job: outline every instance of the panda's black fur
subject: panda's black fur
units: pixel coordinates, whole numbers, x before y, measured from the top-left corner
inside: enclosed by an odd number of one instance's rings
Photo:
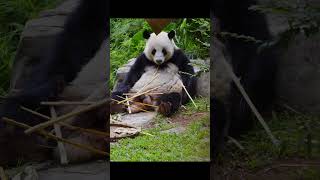
[[[177,66],[180,72],[186,72],[184,73],[179,73],[180,76],[183,83],[190,95],[190,96],[194,97],[196,93],[196,77],[189,75],[191,74],[195,74],[194,68],[190,65],[190,61],[185,54],[181,49],[175,49],[173,54],[171,58],[162,64],[158,65],[152,61],[147,58],[144,52],[140,54],[137,58],[135,62],[130,69],[124,80],[116,87],[115,91],[111,95],[113,99],[120,100],[118,96],[122,96],[124,92],[125,93],[129,92],[129,91],[145,72],[145,68],[148,66],[152,66],[162,68],[166,68],[168,63],[172,63]],[[182,96],[178,93],[166,93],[160,96],[160,101],[166,103],[171,102],[171,108],[168,113],[163,115],[169,116],[176,112],[182,104],[188,103],[189,98],[185,91],[183,91]],[[169,31],[168,36],[171,36]],[[148,38],[145,34],[145,38]]]
[[[274,84],[276,65],[276,57],[274,49],[268,48],[258,53],[258,49],[259,45],[251,42],[247,42],[234,38],[223,39],[218,36],[219,40],[224,42],[233,70],[243,86],[256,107],[260,112],[264,113],[268,112],[273,102],[274,90]],[[222,100],[213,93],[211,97],[211,102],[213,109],[211,112],[211,123],[213,132],[211,138],[213,143],[211,144],[212,150],[212,155],[216,155],[221,148],[225,140],[227,135],[238,138],[242,134],[247,132],[253,126],[253,120],[251,111],[248,105],[234,84],[232,82],[231,89],[224,89],[229,92],[228,100]],[[213,17],[215,33],[223,31],[242,35],[251,36],[259,40],[266,41],[271,40],[272,38],[268,28],[266,17],[262,14],[256,11],[252,11],[248,9],[251,5],[256,5],[258,1],[254,0],[235,1],[231,0],[213,0],[211,7],[211,13]]]
[[[0,104],[0,118],[5,117],[11,118],[23,123],[33,126],[44,121],[44,120],[27,112],[21,110],[19,106],[24,106],[43,113],[49,116],[48,108],[39,109],[41,101],[52,101],[57,100],[58,96],[68,85],[72,81],[76,78],[78,74],[89,62],[95,55],[100,48],[102,44],[109,36],[108,5],[108,1],[94,0],[80,0],[77,8],[68,18],[61,34],[58,35],[54,43],[54,48],[43,54],[39,57],[33,57],[34,64],[29,73],[29,81],[20,81],[20,92],[16,93],[10,93],[8,97]],[[32,134],[28,136],[23,133],[24,129],[16,128],[12,130],[8,125],[0,120],[0,144],[7,144],[6,148],[0,148],[1,155],[0,162],[1,165],[15,164],[19,158],[35,160],[37,155],[41,156],[43,152],[46,154],[45,148],[41,148],[36,144],[41,144],[42,140],[39,142],[37,136]],[[92,127],[85,128],[97,128],[107,130],[108,122],[107,107],[88,113],[93,115],[90,120],[96,119],[96,122],[89,123]],[[95,118],[99,113],[100,117]]]

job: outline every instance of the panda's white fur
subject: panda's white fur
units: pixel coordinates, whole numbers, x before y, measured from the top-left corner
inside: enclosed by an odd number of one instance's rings
[[[153,66],[148,66],[145,68],[145,72],[141,77],[135,84],[131,89],[130,92],[135,93],[142,90],[144,91],[156,88],[156,89],[151,92],[154,92],[159,93],[164,92],[168,93],[175,92],[181,93],[182,89],[181,83],[182,85],[182,83],[180,75],[178,74],[179,70],[177,66],[172,63],[168,63],[166,68],[160,69],[157,68]]]
[[[157,63],[156,60],[161,60],[162,62],[160,63],[163,63],[170,59],[174,53],[174,49],[175,50],[179,49],[176,45],[173,39],[169,39],[168,34],[167,32],[162,32],[157,35],[154,33],[152,33],[146,43],[146,45],[144,51],[145,56],[146,54],[147,59]],[[168,54],[163,54],[162,50],[165,49],[167,53]],[[156,52],[153,56],[152,51],[155,50],[156,50]]]
[[[129,91],[133,93],[136,92],[149,90],[155,88],[157,88],[151,92],[164,92],[168,93],[175,92],[181,93],[182,89],[182,83],[181,78],[179,74],[179,68],[175,64],[168,62],[165,67],[160,69],[156,66],[146,66],[144,70],[145,72],[141,77]],[[157,35],[154,33],[151,34],[147,41],[145,46],[144,53],[148,60],[152,61],[156,64],[155,60],[160,59],[162,60],[161,64],[168,61],[173,55],[175,50],[179,49],[175,44],[173,39],[170,39],[167,32],[162,32]],[[167,53],[163,55],[163,49],[165,49]],[[153,56],[152,52],[154,49],[156,52]]]

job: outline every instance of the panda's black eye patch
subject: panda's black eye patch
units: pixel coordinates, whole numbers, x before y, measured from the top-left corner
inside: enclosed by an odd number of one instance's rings
[[[166,49],[163,49],[162,52],[165,56],[167,53]]]
[[[156,51],[154,48],[152,51],[152,55],[155,55]]]

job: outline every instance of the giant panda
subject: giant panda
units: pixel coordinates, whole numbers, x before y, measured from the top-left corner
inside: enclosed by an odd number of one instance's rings
[[[178,110],[181,104],[188,102],[189,98],[181,85],[183,84],[191,96],[194,96],[196,92],[196,78],[193,76],[195,73],[190,61],[186,56],[182,50],[177,47],[173,40],[176,32],[172,30],[168,33],[163,31],[158,34],[152,33],[151,35],[149,31],[143,31],[143,37],[147,40],[143,53],[138,57],[136,59],[122,83],[121,81],[112,94],[112,98],[116,100],[120,101],[124,98],[118,98],[129,92],[133,94],[149,91],[150,95],[145,95],[139,96],[133,100],[135,101],[154,105],[158,107],[152,109],[165,116],[170,116]],[[149,108],[147,107],[137,107],[137,105],[131,108],[133,112],[138,112],[139,110]],[[110,106],[116,106],[120,103],[115,102]],[[153,92],[156,95],[152,95]]]
[[[24,134],[24,129],[10,126],[2,121],[2,117],[7,117],[32,126],[45,121],[45,120],[20,109],[21,105],[50,116],[49,108],[41,106],[39,102],[46,101],[55,101],[59,100],[78,101],[97,101],[109,96],[108,89],[109,65],[108,61],[109,49],[109,40],[108,1],[94,0],[79,0],[76,7],[68,17],[62,31],[49,43],[54,44],[49,48],[41,47],[43,53],[36,57],[28,57],[25,63],[23,59],[17,57],[14,63],[11,85],[12,87],[8,95],[0,105],[0,166],[15,165],[19,160],[30,161],[41,161],[56,158],[58,161],[57,146],[56,142],[52,142],[34,133],[30,135]],[[107,132],[109,130],[108,125],[108,105],[107,105],[70,120],[72,124],[79,127],[96,129]],[[104,151],[108,151],[109,142],[100,137],[93,137],[87,134],[82,134],[74,131],[70,132],[65,129],[61,129],[64,138],[83,144],[88,144]],[[65,144],[65,146],[69,163],[85,161],[95,158],[107,159],[107,157],[94,154]],[[56,108],[58,115],[68,112],[75,107],[67,107],[65,108]]]
[[[250,6],[259,4],[257,0],[252,0],[237,1],[229,0],[214,0],[211,5],[212,34],[211,45],[211,86],[211,102],[212,106],[211,115],[211,143],[212,159],[215,160],[217,155],[223,152],[224,144],[228,136],[239,138],[246,133],[252,128],[254,117],[248,105],[233,82],[222,61],[226,61],[230,66],[258,110],[264,115],[268,115],[272,107],[274,96],[274,87],[277,56],[275,47],[270,47],[259,50],[260,44],[253,43],[230,37],[222,37],[219,32],[226,32],[249,36],[265,42],[272,40],[267,19],[262,13],[255,11],[249,10]]]

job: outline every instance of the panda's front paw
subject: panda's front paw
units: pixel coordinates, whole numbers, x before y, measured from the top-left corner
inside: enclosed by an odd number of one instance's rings
[[[161,101],[159,106],[157,112],[163,115],[168,117],[169,116],[172,114],[172,104],[169,102]]]

